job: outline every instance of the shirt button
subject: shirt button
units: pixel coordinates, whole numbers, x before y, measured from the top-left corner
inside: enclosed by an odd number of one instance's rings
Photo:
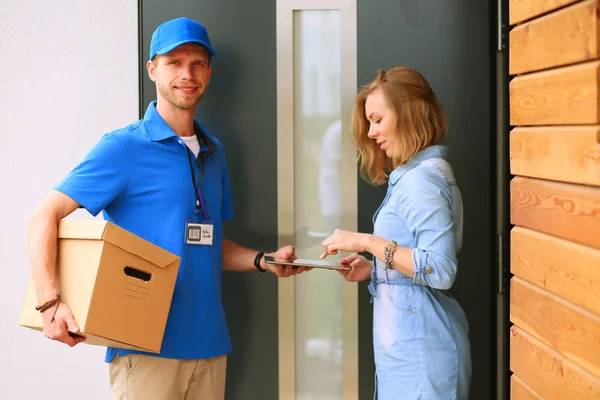
[[[417,311],[416,307],[415,309],[414,307],[412,310],[413,313],[416,313]]]
[[[425,273],[428,274],[429,274],[433,271],[432,267],[428,266],[425,269]]]
[[[178,140],[178,143],[181,144],[182,144],[182,140]]]

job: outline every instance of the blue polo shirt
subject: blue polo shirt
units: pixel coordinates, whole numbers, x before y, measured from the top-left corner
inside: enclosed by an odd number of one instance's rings
[[[231,193],[227,165],[222,145],[196,121],[196,128],[202,139],[201,151],[206,155],[201,190],[209,219],[214,223],[213,246],[184,244],[186,219],[199,219],[194,213],[196,201],[186,145],[165,122],[158,113],[154,101],[149,106],[143,119],[127,127],[104,135],[100,141],[55,189],[72,198],[95,216],[102,210],[105,219],[181,257],[180,267],[159,357],[183,359],[207,358],[229,353],[231,349],[221,298],[222,266],[222,221],[233,218]],[[107,348],[106,361],[110,362],[117,353],[117,349]],[[118,355],[137,353],[157,356],[157,354],[118,349]],[[201,165],[196,163],[196,178],[200,181]]]

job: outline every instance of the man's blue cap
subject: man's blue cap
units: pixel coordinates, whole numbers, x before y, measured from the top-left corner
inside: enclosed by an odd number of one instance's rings
[[[212,47],[205,27],[201,24],[188,18],[180,17],[163,23],[154,31],[150,45],[150,61],[157,55],[165,54],[179,46],[188,43],[196,43],[207,49],[211,56],[217,55]]]

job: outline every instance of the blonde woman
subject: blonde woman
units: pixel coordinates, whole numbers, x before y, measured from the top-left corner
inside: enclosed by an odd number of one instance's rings
[[[374,304],[373,330],[376,371],[376,390],[379,400],[400,399],[406,400],[427,399],[468,399],[471,370],[470,350],[467,321],[464,312],[448,291],[453,285],[457,271],[457,257],[462,241],[462,199],[451,168],[447,161],[448,149],[438,144],[447,133],[447,119],[436,96],[425,79],[415,70],[403,66],[380,72],[376,79],[362,88],[357,96],[353,120],[353,140],[360,154],[361,176],[374,185],[388,184],[387,194],[374,216],[374,234],[366,234],[338,230],[323,242],[323,257],[340,251],[372,253],[374,263],[355,253],[339,261],[353,267],[352,271],[342,272],[348,281],[360,281],[371,278],[370,288]]]

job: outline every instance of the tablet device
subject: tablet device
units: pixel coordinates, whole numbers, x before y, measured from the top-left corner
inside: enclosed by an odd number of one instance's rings
[[[297,259],[292,261],[288,260],[280,259],[276,259],[272,256],[265,255],[264,257],[266,264],[274,264],[290,266],[300,266],[313,268],[317,268],[337,270],[347,270],[349,271],[353,269],[348,266],[342,266],[335,262],[322,260],[302,259]]]

